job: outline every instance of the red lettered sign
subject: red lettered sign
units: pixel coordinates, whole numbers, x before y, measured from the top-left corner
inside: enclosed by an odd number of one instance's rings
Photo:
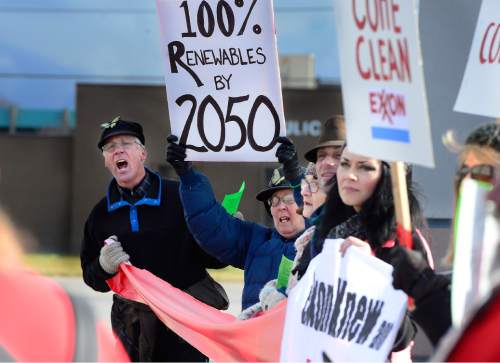
[[[339,47],[344,107],[347,123],[347,135],[349,147],[355,152],[386,160],[400,160],[432,167],[434,163],[418,35],[416,8],[413,0],[336,0],[337,30]]]
[[[477,23],[472,45],[470,50],[469,57],[459,93],[453,110],[469,113],[492,117],[500,117],[500,107],[498,87],[500,83],[500,1],[496,0],[483,0]]]

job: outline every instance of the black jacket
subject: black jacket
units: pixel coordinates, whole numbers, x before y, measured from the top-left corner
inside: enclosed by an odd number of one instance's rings
[[[145,269],[180,289],[186,289],[207,276],[206,268],[220,268],[226,266],[205,253],[195,241],[186,226],[182,207],[179,197],[179,182],[164,179],[148,170],[151,182],[146,195],[134,203],[130,203],[124,200],[114,179],[110,183],[107,194],[92,210],[86,222],[81,250],[81,264],[85,283],[97,291],[105,292],[111,290],[105,281],[113,276],[104,271],[99,263],[99,255],[105,239],[112,235],[116,235],[121,243],[125,252],[130,255],[130,262],[136,267]],[[139,345],[138,337],[134,336],[128,345],[124,337],[131,328],[131,312],[113,305],[112,314],[113,327],[131,355],[130,345]],[[157,355],[153,354],[152,360],[199,360],[196,355],[175,356]],[[179,339],[170,337],[169,341],[158,341],[157,346],[167,346],[169,352],[179,351],[183,346],[173,347],[171,342]],[[136,309],[138,316],[143,316],[140,309]],[[116,331],[116,326],[120,326],[120,331]],[[158,319],[157,324],[164,325]]]
[[[411,315],[414,321],[422,328],[435,348],[440,340],[450,328],[452,323],[451,316],[451,281],[448,276],[437,274],[431,271],[427,276],[423,276],[419,282],[425,290],[415,298],[415,309]]]
[[[224,266],[219,261],[205,253],[194,240],[186,226],[178,191],[179,186],[178,182],[162,179],[157,174],[153,174],[152,185],[148,194],[140,200],[132,205],[122,199],[114,179],[110,184],[107,195],[93,209],[86,222],[81,250],[81,264],[83,272],[84,282],[95,290],[105,292],[110,290],[105,280],[113,277],[103,270],[98,261],[99,255],[105,239],[112,235],[116,235],[121,243],[125,252],[129,254],[131,263],[136,267],[146,269],[179,289],[184,289],[204,278],[206,274],[206,268],[219,268]]]

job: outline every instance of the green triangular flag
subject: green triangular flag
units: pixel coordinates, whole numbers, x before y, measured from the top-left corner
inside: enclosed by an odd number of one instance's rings
[[[222,205],[229,215],[234,215],[238,209],[243,193],[245,189],[245,181],[243,181],[241,186],[239,190],[235,193],[231,194],[226,194],[223,199],[222,204]]]
[[[289,278],[292,268],[293,264],[293,260],[291,260],[284,255],[283,254],[279,267],[277,282],[277,289],[284,288],[288,287],[288,282]]]

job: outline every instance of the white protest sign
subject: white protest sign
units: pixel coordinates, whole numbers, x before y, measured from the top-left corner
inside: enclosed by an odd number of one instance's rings
[[[161,30],[162,52],[165,57],[165,78],[172,133],[180,137],[180,143],[187,144],[187,159],[205,161],[276,161],[275,152],[278,137],[286,135],[278,62],[272,0],[156,0]]]
[[[392,283],[392,266],[353,247],[349,248],[345,256],[340,255],[339,248],[342,240],[325,240],[323,251],[311,261],[306,273],[289,295],[281,351],[281,361],[313,362],[324,361],[340,362],[349,361],[386,361],[394,342],[398,330],[406,309],[407,297],[401,290],[394,290]]]
[[[343,99],[347,131],[347,143],[353,152],[383,160],[402,161],[433,167],[434,161],[423,74],[421,53],[419,44],[417,10],[413,0],[379,0],[375,1],[355,0],[335,0],[335,6],[337,33],[340,52],[340,63]]]
[[[467,178],[462,183],[457,204],[454,231],[454,255],[452,281],[451,308],[453,325],[457,327],[461,325],[490,291],[490,285],[489,274],[495,255],[497,244],[496,236],[490,234],[495,228],[493,216],[487,214],[487,206],[486,195],[492,187],[490,184]]]
[[[455,111],[458,111],[492,117],[500,117],[500,104],[499,99],[500,93],[498,85],[500,84],[500,1],[496,0],[483,0],[480,11],[466,68],[462,81],[461,86],[454,108]]]

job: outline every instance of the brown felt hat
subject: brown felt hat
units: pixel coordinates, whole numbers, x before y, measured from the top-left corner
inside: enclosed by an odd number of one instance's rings
[[[311,162],[316,163],[317,157],[317,150],[321,148],[331,146],[336,147],[340,147],[344,146],[346,138],[345,120],[343,115],[334,115],[334,116],[326,120],[323,124],[318,144],[314,147],[305,153],[305,159]]]

